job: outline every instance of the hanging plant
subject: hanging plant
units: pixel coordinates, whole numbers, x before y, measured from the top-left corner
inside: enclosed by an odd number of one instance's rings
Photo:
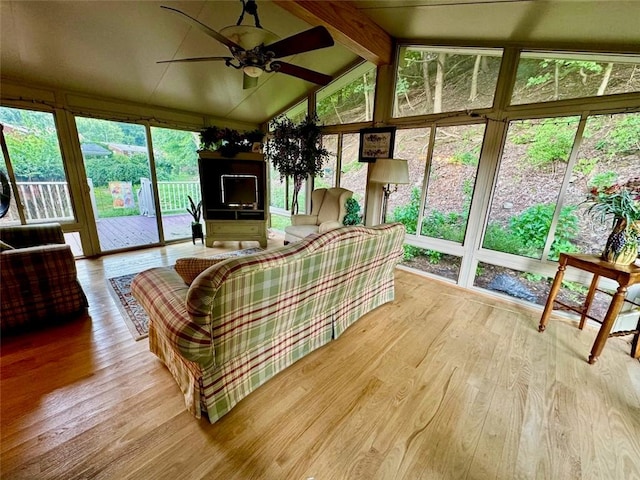
[[[321,138],[321,130],[318,124],[317,116],[307,116],[300,124],[296,125],[287,117],[283,115],[274,119],[271,123],[271,135],[266,145],[265,154],[267,158],[278,172],[281,180],[290,177],[293,182],[293,191],[290,211],[294,214],[298,213],[299,208],[298,201],[299,192],[305,179],[321,175],[323,165],[329,155],[327,150],[322,147]]]
[[[254,143],[262,141],[264,134],[259,130],[253,130],[245,132],[240,132],[236,130],[227,128],[221,128],[214,126],[210,126],[200,132],[201,149],[207,150],[218,151],[223,157],[234,157],[237,153],[244,152],[250,152]]]

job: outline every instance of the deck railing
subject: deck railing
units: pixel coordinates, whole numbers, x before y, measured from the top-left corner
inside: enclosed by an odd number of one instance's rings
[[[18,193],[22,203],[26,220],[39,222],[54,221],[71,221],[75,219],[69,188],[67,182],[17,182]],[[175,182],[163,181],[158,183],[161,212],[166,213],[184,213],[188,205],[188,196],[189,194],[197,204],[201,197],[199,181],[185,181]],[[141,214],[151,216],[155,215],[155,208],[150,180],[142,178],[138,201]],[[16,208],[10,208],[6,218],[10,221],[20,221]],[[91,187],[92,205],[96,209],[95,197],[93,199],[93,191]],[[91,186],[91,179],[87,180]]]

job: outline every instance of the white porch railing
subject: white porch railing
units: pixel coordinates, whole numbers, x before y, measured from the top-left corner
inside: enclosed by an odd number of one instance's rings
[[[176,212],[184,213],[189,205],[188,196],[191,196],[196,204],[200,201],[201,197],[200,185],[198,181],[183,181],[179,182],[161,181],[158,184],[158,192],[160,200],[160,208],[163,213]],[[141,215],[151,216],[155,215],[155,206],[153,198],[153,191],[151,187],[151,181],[145,178],[141,178],[141,187],[138,196],[139,207]]]
[[[71,221],[75,220],[69,189],[67,182],[17,182],[19,196],[22,203],[26,220],[33,222],[62,221]],[[187,196],[190,195],[196,203],[200,201],[201,195],[199,181],[190,181],[172,182],[164,181],[158,183],[161,212],[185,212],[189,204]],[[155,216],[155,208],[150,179],[142,178],[138,198],[139,207],[141,215]],[[12,222],[20,222],[16,207],[12,207],[5,218]],[[97,215],[97,207],[92,187],[90,189],[91,200],[95,212]],[[91,179],[87,179],[90,186],[92,186]]]
[[[74,217],[68,185],[66,182],[17,182],[18,192],[23,205],[24,213],[27,221],[35,221],[39,222],[54,221],[72,221]],[[8,221],[20,221],[16,208],[10,208],[8,215]]]

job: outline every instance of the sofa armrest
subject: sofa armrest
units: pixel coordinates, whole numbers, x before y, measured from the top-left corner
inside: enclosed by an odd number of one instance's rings
[[[49,224],[29,225],[20,225],[0,228],[0,239],[16,249],[31,247],[39,245],[54,244],[65,244],[64,234],[60,224],[56,223],[47,223]]]
[[[75,261],[71,248],[67,245],[44,245],[4,251],[0,254],[2,270],[1,274],[3,286],[18,284],[23,285],[27,283],[35,284],[42,283],[44,278],[48,284],[65,284],[77,281],[77,273]]]
[[[334,229],[339,228],[343,226],[341,222],[335,221],[327,221],[320,224],[318,230],[319,233],[324,233]]]
[[[316,225],[318,219],[317,215],[296,214],[291,216],[291,221],[292,225]]]

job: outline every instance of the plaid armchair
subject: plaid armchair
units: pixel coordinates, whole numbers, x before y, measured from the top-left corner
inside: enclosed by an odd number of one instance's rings
[[[60,224],[42,224],[0,228],[0,242],[2,250],[0,254],[0,330],[3,334],[64,319],[70,315],[84,312],[88,306],[86,297],[77,279],[75,260],[70,246],[66,245]]]

